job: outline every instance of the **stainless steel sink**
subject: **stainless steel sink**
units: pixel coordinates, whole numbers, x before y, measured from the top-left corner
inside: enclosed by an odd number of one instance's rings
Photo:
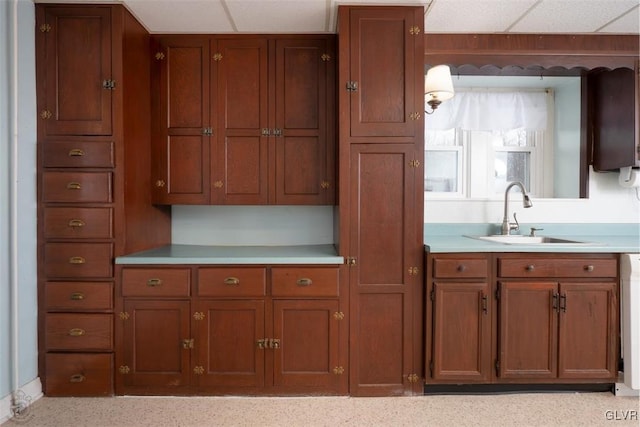
[[[572,245],[590,245],[593,243],[568,239],[545,236],[512,235],[489,235],[487,236],[465,236],[467,237],[476,239],[489,241],[506,244],[531,245],[544,245],[548,244],[557,245],[561,244]]]

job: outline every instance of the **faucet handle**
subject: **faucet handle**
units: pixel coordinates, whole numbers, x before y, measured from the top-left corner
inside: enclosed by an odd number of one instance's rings
[[[539,228],[531,227],[530,232],[530,237],[535,237],[536,235],[536,231],[540,231],[545,229],[541,228]]]
[[[512,230],[517,231],[519,230],[519,224],[516,215],[515,211],[513,215],[515,223],[516,224],[509,224],[509,228]]]

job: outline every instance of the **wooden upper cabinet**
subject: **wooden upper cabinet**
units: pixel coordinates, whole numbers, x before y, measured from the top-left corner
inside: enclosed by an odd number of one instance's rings
[[[214,130],[215,145],[212,151],[211,194],[212,204],[268,204],[268,134],[262,130],[268,128],[268,44],[266,39],[255,39],[225,39],[217,41],[217,47],[211,59],[217,69],[217,95],[214,101],[218,110],[212,120],[215,125]]]
[[[333,42],[327,38],[308,38],[306,39],[279,39],[275,41],[275,64],[274,127],[279,136],[275,136],[275,185],[273,198],[276,204],[333,204],[335,192],[334,164],[335,138],[333,113],[335,69],[335,58]]]
[[[43,47],[45,54],[37,56],[45,60],[38,65],[39,73],[44,79],[44,96],[38,103],[38,113],[45,136],[68,135],[112,135],[112,101],[114,85],[116,89],[121,82],[116,81],[112,71],[111,7],[51,7],[38,9],[38,36],[44,38],[44,42],[37,44]]]
[[[339,91],[346,90],[350,92],[350,137],[414,137],[417,132],[422,132],[424,109],[422,100],[416,98],[416,85],[424,80],[423,61],[423,8],[367,7],[363,8],[342,9],[341,20],[348,21],[349,29],[349,80],[339,82]],[[346,22],[341,24],[341,29],[346,26]],[[368,138],[365,142],[376,142]]]
[[[244,205],[286,204],[333,204],[335,196],[335,132],[333,115],[335,67],[332,36],[252,37],[186,36],[158,36],[153,73],[155,91],[154,110],[154,202],[164,204],[221,204]]]
[[[210,106],[210,59],[209,39],[202,37],[177,36],[160,38],[153,52],[154,85],[157,89],[152,112],[154,116],[152,133],[153,161],[152,179],[154,202],[170,204],[200,204],[207,203],[209,199]]]
[[[604,171],[618,169],[622,167],[640,166],[639,138],[637,125],[639,112],[638,97],[638,65],[635,70],[628,68],[619,68],[612,70],[598,70],[591,72],[588,78],[588,93],[590,118],[588,131],[591,135],[589,139],[592,145],[592,163],[595,170]]]

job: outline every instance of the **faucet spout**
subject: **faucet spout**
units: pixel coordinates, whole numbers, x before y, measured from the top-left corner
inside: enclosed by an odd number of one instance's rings
[[[501,234],[505,235],[509,235],[512,230],[519,230],[519,225],[516,218],[514,213],[514,218],[515,222],[513,223],[509,222],[508,197],[509,191],[515,186],[519,187],[522,193],[523,197],[523,208],[529,208],[533,206],[533,204],[523,184],[519,181],[515,181],[510,183],[506,188],[504,198],[504,213],[501,230]]]

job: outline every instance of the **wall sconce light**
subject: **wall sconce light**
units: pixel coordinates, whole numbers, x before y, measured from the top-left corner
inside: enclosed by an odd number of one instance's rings
[[[450,70],[449,66],[445,65],[438,65],[429,69],[425,81],[425,101],[431,108],[430,112],[425,110],[425,114],[432,114],[442,102],[452,98],[454,96],[454,92]]]

